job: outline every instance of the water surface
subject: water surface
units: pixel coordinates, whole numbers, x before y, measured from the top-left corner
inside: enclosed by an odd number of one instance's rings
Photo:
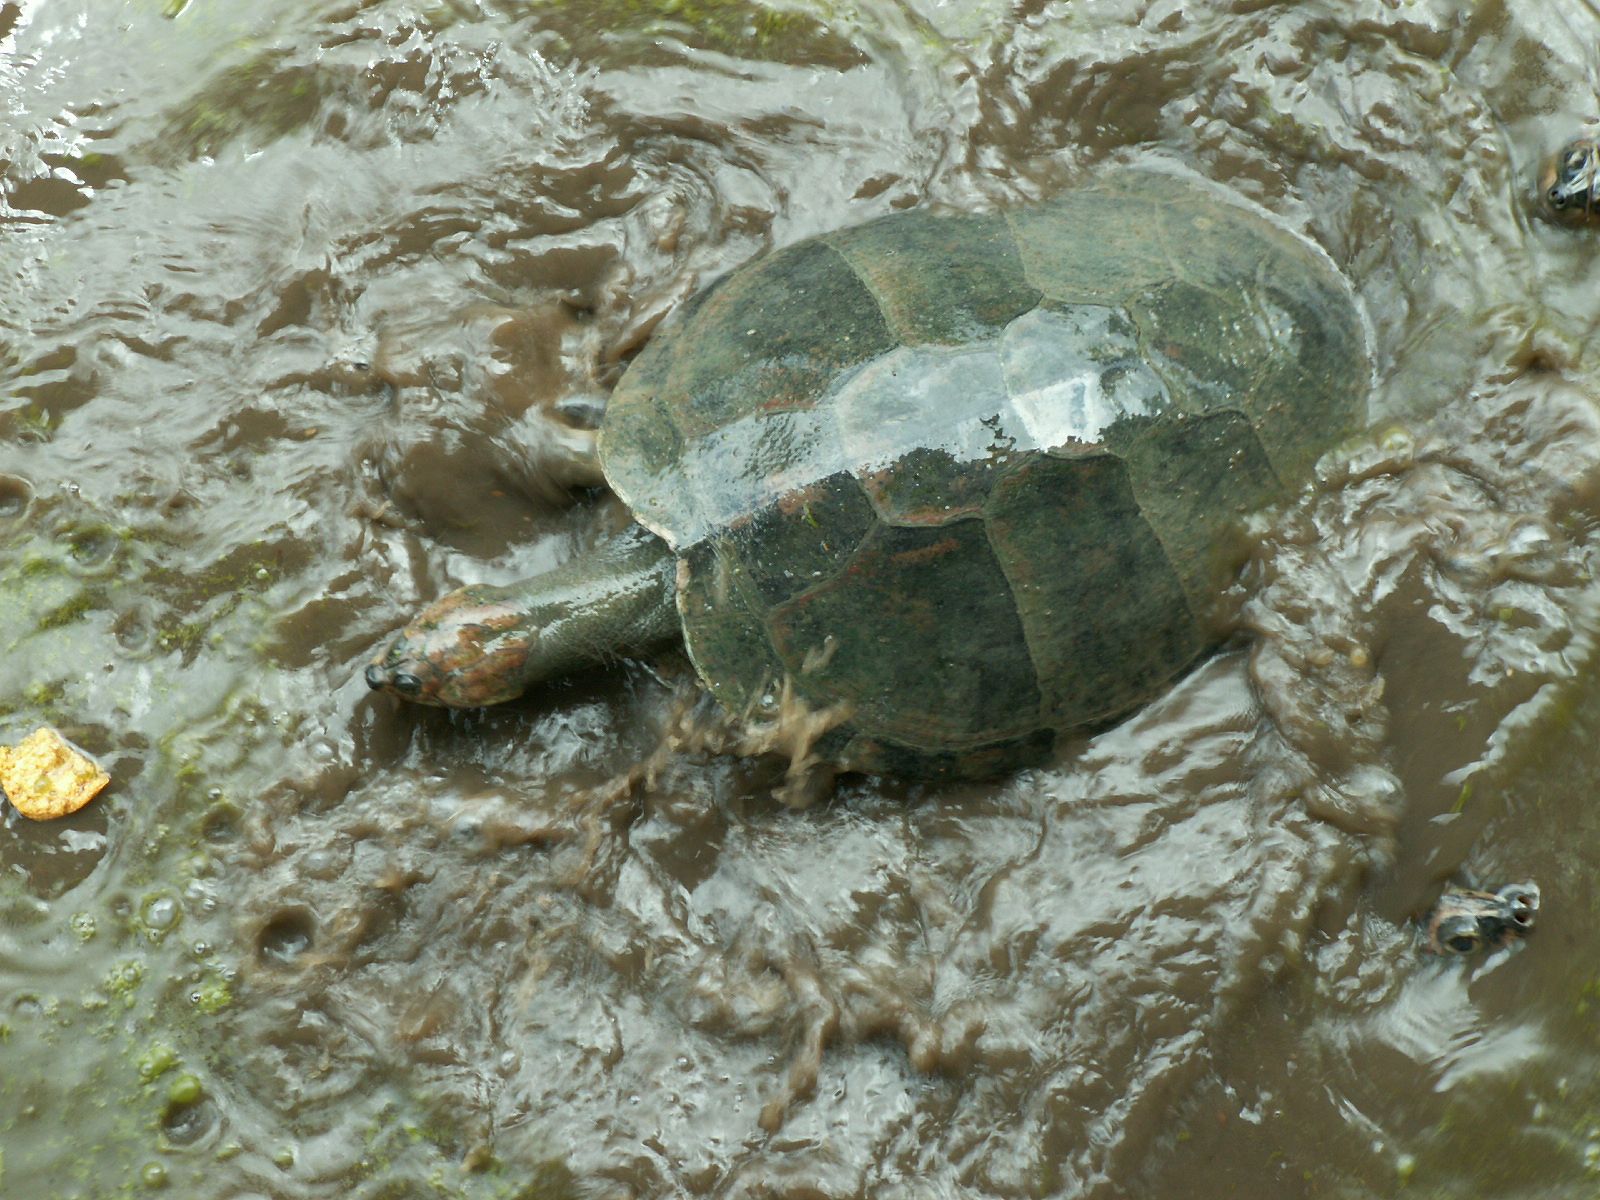
[[[1592,678],[1600,479],[1594,239],[1531,215],[1536,161],[1595,114],[1600,14],[1583,1],[1477,2],[734,3],[729,0],[372,4],[27,0],[0,8],[0,739],[49,721],[102,758],[114,785],[72,820],[0,829],[0,1189],[20,1196],[373,1197],[851,1197],[1545,1195],[1591,1191],[1600,1153],[1592,782],[1600,773],[1600,697]],[[419,712],[366,692],[364,662],[411,611],[461,581],[506,581],[569,559],[627,522],[602,496],[571,502],[539,452],[571,435],[551,407],[595,408],[653,326],[702,283],[768,249],[914,205],[985,211],[1051,195],[1111,164],[1154,164],[1216,179],[1324,247],[1369,311],[1380,361],[1371,435],[1328,459],[1313,490],[1258,522],[1236,597],[1240,638],[1146,710],[1042,767],[987,785],[929,789],[858,777],[803,811],[776,802],[783,760],[734,756],[676,656],[619,664],[495,712]],[[1462,969],[1420,959],[1410,923],[1447,879],[1537,880],[1543,927],[1524,950]]]

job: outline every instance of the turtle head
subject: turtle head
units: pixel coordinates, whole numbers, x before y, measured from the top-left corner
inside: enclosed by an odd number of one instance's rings
[[[1540,890],[1534,883],[1512,883],[1492,892],[1458,888],[1446,889],[1426,921],[1426,947],[1430,952],[1443,955],[1468,955],[1509,945],[1532,932],[1536,924],[1540,901]]]
[[[677,638],[680,628],[675,601],[676,560],[660,538],[636,528],[552,570],[507,586],[471,585],[449,593],[421,612],[365,670],[367,685],[411,701],[446,707],[480,707],[514,699],[532,684],[599,664]]]
[[[538,635],[530,623],[526,606],[512,602],[505,589],[484,585],[474,585],[451,592],[420,612],[366,668],[365,679],[370,687],[413,702],[445,707],[478,707],[502,702],[520,695],[529,681],[528,664]]]
[[[1539,181],[1540,201],[1546,214],[1554,220],[1574,224],[1600,219],[1600,140],[1593,136],[1583,136],[1568,142],[1546,160],[1542,166]]]

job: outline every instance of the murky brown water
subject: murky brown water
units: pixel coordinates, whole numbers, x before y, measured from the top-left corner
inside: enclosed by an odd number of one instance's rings
[[[1600,1168],[1600,911],[1588,885],[1600,840],[1600,692],[1589,683],[1600,604],[1600,384],[1590,348],[1600,308],[1595,236],[1539,222],[1526,206],[1535,163],[1600,106],[1600,11],[1587,2],[805,3],[773,8],[711,0],[336,5],[33,0],[0,5],[0,739],[50,720],[103,759],[115,785],[70,821],[0,829],[0,1195],[99,1197],[160,1187],[192,1197],[875,1196],[1587,1195]],[[1238,599],[1245,636],[1143,712],[1044,768],[985,786],[934,790],[856,778],[807,811],[773,802],[783,763],[659,748],[707,732],[681,661],[629,662],[490,713],[415,711],[366,692],[364,659],[416,607],[461,580],[509,580],[572,556],[627,521],[603,499],[570,505],[535,466],[554,402],[594,407],[652,324],[702,282],[768,248],[914,204],[986,208],[1053,193],[1108,161],[1166,161],[1228,183],[1320,242],[1352,276],[1371,314],[1382,363],[1372,437],[1329,460],[1316,493],[1262,523]],[[1421,959],[1407,921],[1458,873],[1543,886],[1543,926],[1523,951],[1464,968]]]

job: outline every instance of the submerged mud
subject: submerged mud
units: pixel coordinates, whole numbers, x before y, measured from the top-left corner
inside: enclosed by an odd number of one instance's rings
[[[49,721],[107,766],[109,792],[65,823],[0,822],[0,1192],[113,1196],[160,1186],[195,1197],[1373,1195],[1423,1185],[1436,1195],[1545,1195],[1589,1188],[1600,1148],[1592,872],[1600,441],[1591,346],[1599,310],[1593,236],[1535,215],[1537,162],[1594,116],[1600,20],[1586,3],[899,4],[183,4],[114,10],[98,0],[0,5],[0,742]],[[362,668],[406,616],[460,581],[505,582],[568,560],[628,524],[620,505],[548,470],[661,319],[701,284],[766,249],[916,204],[977,211],[1049,195],[1107,164],[1153,163],[1218,180],[1324,247],[1358,290],[1380,355],[1368,433],[1324,459],[1315,486],[1245,530],[1251,558],[1229,598],[1238,635],[1152,705],[1040,767],[989,784],[928,788],[855,775],[822,787],[802,766],[825,713],[733,725],[708,705],[679,654],[622,662],[499,709],[446,714],[368,694]],[[1419,957],[1412,923],[1447,880],[1538,882],[1542,926],[1524,947],[1463,965]]]

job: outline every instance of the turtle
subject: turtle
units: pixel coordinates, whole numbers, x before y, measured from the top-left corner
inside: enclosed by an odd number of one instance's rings
[[[1430,953],[1445,956],[1465,956],[1510,945],[1531,933],[1535,925],[1541,897],[1539,888],[1530,881],[1505,885],[1493,891],[1459,887],[1447,888],[1422,923],[1424,948]]]
[[[1576,225],[1600,220],[1600,138],[1591,132],[1572,138],[1542,162],[1539,175],[1539,196],[1544,213],[1555,221]]]
[[[599,471],[638,523],[588,556],[511,587],[467,586],[429,606],[366,667],[368,685],[423,704],[477,706],[510,699],[538,680],[679,639],[711,695],[735,715],[773,711],[784,695],[837,716],[816,750],[841,769],[924,778],[991,776],[1046,759],[1064,738],[1108,724],[1153,697],[1229,633],[1220,599],[1249,553],[1242,520],[1306,485],[1320,456],[1363,427],[1374,376],[1370,332],[1354,290],[1324,250],[1228,190],[1197,177],[1125,168],[1036,203],[995,212],[903,211],[786,246],[737,268],[680,305],[631,362],[607,402],[596,440]]]

